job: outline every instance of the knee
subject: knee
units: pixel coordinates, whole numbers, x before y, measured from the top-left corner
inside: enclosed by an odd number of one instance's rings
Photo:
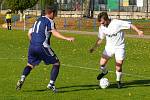
[[[54,66],[60,67],[60,61],[59,61],[55,63],[52,65]]]
[[[122,70],[122,64],[120,63],[116,63],[116,70],[119,72],[123,71]]]
[[[116,67],[122,67],[122,63],[117,63],[116,61]]]
[[[27,66],[33,69],[34,67],[34,66],[28,63]]]

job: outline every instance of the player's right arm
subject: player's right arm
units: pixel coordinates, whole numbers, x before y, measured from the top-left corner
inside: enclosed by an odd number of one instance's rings
[[[99,27],[99,32],[98,37],[95,44],[94,45],[90,50],[90,54],[91,53],[96,50],[97,46],[98,48],[102,42],[102,41],[105,37],[105,35],[103,31],[103,26]]]
[[[90,53],[91,53],[97,49],[95,48],[98,48],[102,42],[102,39],[98,38],[97,39],[97,40],[93,47],[90,49]]]
[[[76,39],[73,37],[68,37],[64,36],[61,34],[55,29],[51,30],[51,31],[53,35],[54,36],[61,39],[69,41],[74,41]]]

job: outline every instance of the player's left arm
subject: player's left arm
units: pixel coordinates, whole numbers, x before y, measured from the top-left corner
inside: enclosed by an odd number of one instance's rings
[[[75,38],[73,37],[67,37],[63,35],[59,32],[57,30],[54,22],[53,22],[51,19],[50,24],[48,24],[49,26],[48,25],[49,29],[48,28],[49,32],[51,32],[53,36],[56,36],[54,37],[59,38],[65,40],[70,41],[70,42],[75,40]]]
[[[135,30],[138,34],[140,36],[144,36],[144,35],[143,31],[139,30],[135,25],[131,24],[131,29]]]
[[[53,35],[54,36],[61,39],[69,41],[74,41],[76,39],[73,37],[68,37],[64,36],[61,34],[55,29],[51,30],[51,31]]]

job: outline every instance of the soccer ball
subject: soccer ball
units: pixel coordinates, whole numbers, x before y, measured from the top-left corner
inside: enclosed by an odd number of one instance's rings
[[[104,78],[100,79],[100,81],[99,86],[103,89],[107,88],[109,85],[109,80],[107,78]]]

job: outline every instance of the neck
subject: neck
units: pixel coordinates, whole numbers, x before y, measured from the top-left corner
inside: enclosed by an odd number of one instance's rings
[[[54,19],[50,17],[52,16],[46,15],[44,16],[47,17],[47,18],[52,20]]]
[[[108,28],[109,23],[110,25],[111,20],[112,19],[108,19],[107,22],[108,24],[106,25]]]

